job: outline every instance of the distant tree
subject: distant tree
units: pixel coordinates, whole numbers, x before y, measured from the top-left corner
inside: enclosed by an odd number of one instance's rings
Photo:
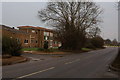
[[[91,42],[93,45],[94,46],[97,48],[102,48],[104,45],[104,41],[102,37],[98,36],[93,38],[92,37]]]
[[[99,15],[102,11],[100,10],[99,6],[98,6],[93,2],[49,2],[46,9],[39,11],[39,15],[41,20],[48,23],[52,26],[57,30],[58,36],[62,44],[62,48],[65,49],[70,49],[74,50],[77,49],[81,49],[84,45],[85,44],[87,31],[85,30],[93,28],[93,26],[99,25],[98,24],[100,21]]]
[[[117,46],[118,44],[117,40],[115,38],[112,42],[112,45]]]
[[[96,37],[100,35],[101,31],[99,27],[92,27],[94,28],[90,28],[88,32],[88,37],[91,38]]]
[[[105,41],[105,45],[111,45],[112,43],[113,42],[109,39],[106,39]]]
[[[85,46],[85,48],[95,49],[96,48],[92,43],[92,38],[87,38]]]

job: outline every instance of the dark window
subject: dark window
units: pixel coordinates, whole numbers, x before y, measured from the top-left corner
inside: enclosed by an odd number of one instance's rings
[[[44,36],[44,40],[46,40],[46,36]]]
[[[16,41],[19,43],[20,43],[20,41],[17,37]]]
[[[47,35],[48,41],[50,39],[49,35],[48,37]]]
[[[37,44],[37,41],[36,42]]]
[[[24,40],[24,43],[28,43],[28,40]]]

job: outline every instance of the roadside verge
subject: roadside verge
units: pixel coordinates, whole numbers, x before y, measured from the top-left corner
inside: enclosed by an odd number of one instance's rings
[[[29,60],[28,58],[21,56],[12,56],[14,57],[7,58],[3,58],[2,61],[2,66],[14,64],[19,63],[25,62]]]
[[[116,68],[111,65],[108,67],[112,70],[120,72],[120,69]]]

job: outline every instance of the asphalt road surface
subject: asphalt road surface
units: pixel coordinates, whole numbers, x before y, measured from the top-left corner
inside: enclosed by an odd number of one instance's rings
[[[117,54],[118,49],[116,48],[105,48],[107,49],[103,49],[89,52],[83,53],[72,54],[66,55],[42,55],[28,54],[24,54],[24,56],[29,57],[31,60],[27,62],[11,65],[7,66],[3,66],[3,78],[13,78],[17,79],[22,78],[118,78],[119,74],[118,76],[116,72],[109,72],[108,66],[114,59],[118,53]]]

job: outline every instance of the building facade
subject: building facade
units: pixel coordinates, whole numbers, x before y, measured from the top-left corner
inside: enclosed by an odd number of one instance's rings
[[[51,48],[56,47],[60,47],[61,45],[61,43],[54,39],[54,34],[55,34],[53,30],[40,27],[28,26],[20,26],[19,25],[18,30],[13,28],[8,27],[3,25],[2,27],[2,31],[3,35],[6,35],[12,38],[14,38],[22,44],[22,47],[26,47],[27,48],[31,47],[34,48],[34,47],[39,48],[44,48],[45,41],[46,42],[48,42],[48,47]]]

